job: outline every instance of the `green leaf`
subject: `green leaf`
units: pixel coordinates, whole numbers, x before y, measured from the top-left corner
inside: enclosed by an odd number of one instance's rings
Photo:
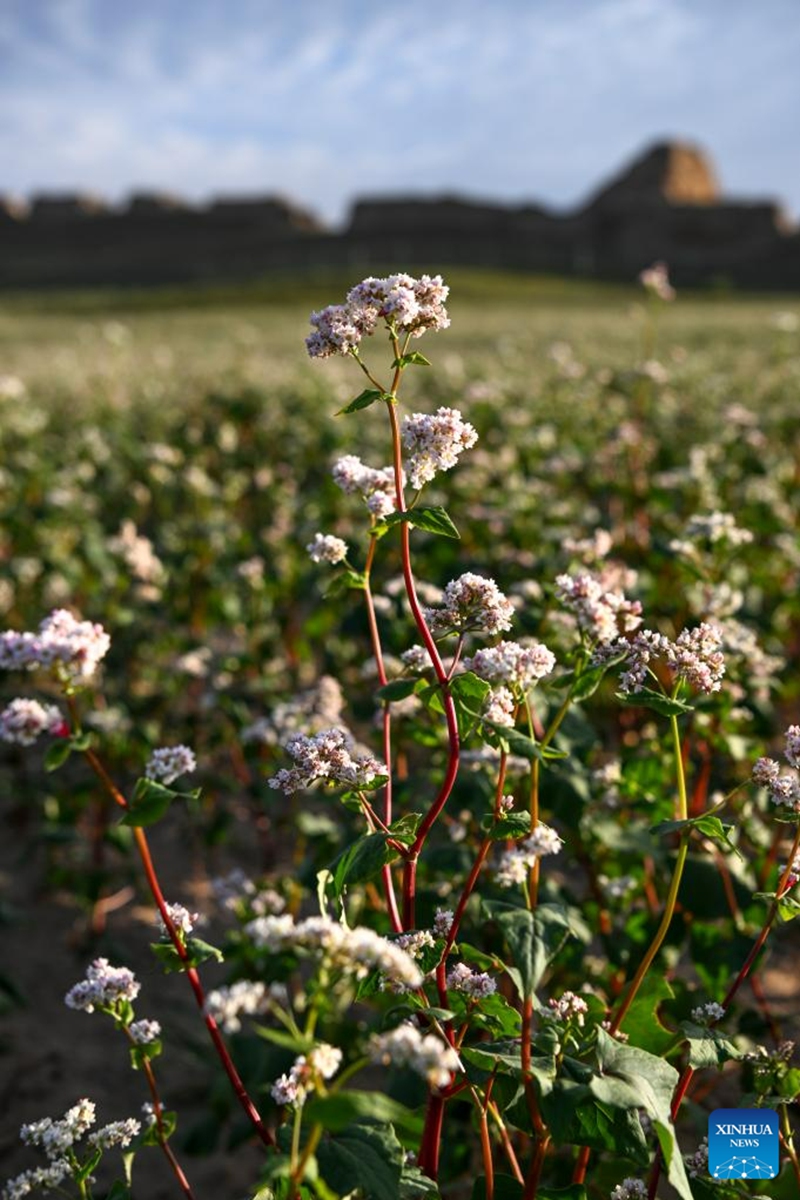
[[[419,506],[400,512],[391,513],[374,526],[372,532],[380,536],[395,525],[405,522],[415,527],[434,534],[455,539],[460,539],[460,533],[444,508],[440,506]]]
[[[385,865],[397,859],[397,851],[387,845],[387,835],[382,832],[376,832],[363,836],[342,851],[330,865],[335,896],[340,897],[345,887],[365,882],[376,877]]]
[[[503,813],[496,819],[493,812],[483,816],[481,823],[481,828],[489,837],[491,841],[510,840],[521,838],[530,832],[530,814],[526,812],[513,812]]]
[[[189,965],[195,966],[212,959],[220,963],[224,961],[223,952],[218,948],[196,937],[189,937],[186,942],[186,947]]]
[[[271,1043],[293,1051],[298,1054],[307,1052],[313,1048],[313,1039],[295,1035],[284,1029],[275,1029],[255,1024],[254,1031],[257,1036]]]
[[[184,971],[189,967],[195,967],[206,961],[213,959],[219,962],[224,961],[223,953],[217,948],[197,938],[188,938],[185,945],[186,957],[181,956],[172,941],[164,941],[156,943],[151,943],[151,949],[165,971],[170,972]]]
[[[784,923],[788,923],[800,915],[800,903],[788,894],[784,894],[778,902],[777,907],[778,914],[780,918]],[[754,894],[754,899],[762,899],[772,903],[776,898],[777,893],[773,892],[758,892]]]
[[[409,365],[431,366],[430,361],[421,353],[417,351],[412,351],[395,359],[392,364],[392,368],[404,368]]]
[[[680,1028],[685,1034],[689,1049],[689,1065],[695,1069],[719,1067],[728,1060],[739,1060],[742,1056],[735,1044],[720,1031],[714,1028],[709,1028],[687,1020],[680,1023]]]
[[[323,1097],[315,1097],[305,1104],[304,1115],[309,1121],[322,1124],[326,1130],[335,1133],[341,1132],[360,1119],[390,1123],[414,1132],[421,1132],[422,1119],[403,1105],[380,1092],[371,1092],[355,1090],[345,1090]]]
[[[394,838],[405,845],[412,845],[415,839],[418,827],[422,819],[422,813],[410,812],[405,814],[392,823],[389,827]]]
[[[176,797],[176,792],[160,783],[142,777],[137,782],[131,802],[120,823],[127,826],[145,826],[155,823],[163,817]]]
[[[62,738],[52,743],[48,748],[44,757],[44,767],[47,772],[53,772],[63,765],[70,755],[72,751],[73,747],[71,739],[67,738]]]
[[[655,973],[647,973],[622,1023],[622,1029],[628,1035],[630,1044],[656,1055],[662,1055],[675,1040],[675,1034],[664,1025],[658,1013],[659,1006],[665,1001],[674,999],[673,989],[663,976]]]
[[[534,912],[500,901],[483,901],[483,907],[489,918],[497,923],[510,952],[510,964],[505,968],[522,998],[531,997],[550,964],[573,932],[567,911],[560,905],[540,904]]]
[[[499,742],[510,753],[531,760],[537,759],[543,762],[567,758],[567,753],[550,746],[543,747],[527,735],[516,729],[506,726],[492,725]]]
[[[325,597],[334,597],[352,589],[357,590],[365,590],[367,579],[364,573],[346,569],[337,574],[332,578],[325,591]]]
[[[367,408],[380,399],[393,399],[391,397],[379,390],[369,389],[363,391],[347,405],[336,412],[335,416],[349,414],[359,410]]]
[[[696,830],[705,837],[727,847],[742,861],[742,856],[735,844],[731,841],[730,833],[736,827],[732,824],[724,824],[716,815],[702,814],[696,817],[682,820],[671,820],[663,821],[651,828],[650,832],[661,835],[676,833],[682,833],[686,830]]]
[[[402,700],[414,693],[418,681],[415,677],[414,679],[400,679],[394,680],[379,688],[375,693],[376,697],[383,701],[392,702]]]
[[[332,1189],[343,1196],[349,1195],[355,1189],[360,1189],[365,1200],[400,1200],[400,1184],[404,1153],[403,1148],[390,1125],[353,1124],[329,1140],[321,1142],[317,1151],[317,1160],[321,1176]]]
[[[403,1166],[400,1182],[400,1200],[440,1200],[440,1192],[437,1184],[422,1172],[418,1166]]]
[[[648,708],[664,716],[679,716],[693,711],[693,706],[650,689],[643,687],[640,691],[633,693],[616,693],[616,699],[627,706]]]
[[[133,1195],[129,1187],[123,1181],[117,1180],[112,1185],[107,1194],[106,1200],[133,1200]]]

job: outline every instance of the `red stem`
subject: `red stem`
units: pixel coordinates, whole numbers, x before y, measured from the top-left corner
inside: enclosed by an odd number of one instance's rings
[[[240,1103],[262,1141],[272,1148],[276,1143],[273,1135],[263,1122],[239,1075],[226,1047],[214,1018],[205,1011],[205,995],[198,973],[194,967],[187,966],[185,972],[217,1053]],[[146,836],[141,827],[133,827],[134,836],[150,889],[170,939],[179,957],[186,964],[188,953],[169,915],[152,860]],[[116,786],[93,750],[87,749],[84,753],[90,765],[114,801],[126,811],[129,807],[128,802]]]

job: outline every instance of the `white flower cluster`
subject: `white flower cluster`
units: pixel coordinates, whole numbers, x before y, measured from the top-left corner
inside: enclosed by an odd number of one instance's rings
[[[296,924],[290,914],[257,918],[245,926],[245,932],[257,947],[275,953],[285,950],[302,950],[320,955],[329,967],[340,971],[355,980],[362,980],[373,970],[378,970],[385,976],[390,985],[400,989],[416,989],[423,983],[423,975],[413,958],[400,947],[365,927],[348,928],[325,917],[310,917]]]
[[[224,985],[207,994],[204,1011],[209,1015],[228,1033],[238,1032],[242,1028],[241,1015],[251,1016],[263,1014],[267,1011],[273,998],[279,1001],[286,999],[285,987],[280,984],[272,984],[269,988],[263,982],[242,979],[230,985]]]
[[[195,756],[192,750],[183,744],[172,747],[164,747],[155,749],[151,754],[145,768],[145,777],[151,780],[160,782],[167,786],[173,782],[181,775],[195,772],[197,764]]]
[[[647,1188],[645,1183],[632,1177],[626,1177],[621,1184],[616,1185],[610,1194],[610,1200],[647,1200]]]
[[[425,608],[424,613],[431,630],[436,633],[478,631],[491,635],[510,629],[515,607],[501,592],[494,580],[468,572],[445,585],[441,606]]]
[[[463,1069],[456,1050],[436,1035],[422,1033],[411,1023],[404,1023],[388,1033],[373,1036],[369,1045],[369,1054],[373,1061],[387,1066],[408,1067],[427,1080],[430,1086],[441,1089],[448,1085],[452,1074]]]
[[[698,558],[697,542],[706,542],[712,545],[723,543],[732,548],[752,543],[754,539],[752,532],[737,526],[734,516],[728,513],[715,510],[707,514],[696,514],[690,518],[684,529],[682,537],[671,541],[670,548],[673,552],[695,560]]]
[[[109,550],[120,555],[134,577],[144,583],[153,584],[162,581],[165,572],[163,564],[155,553],[152,540],[138,533],[135,523],[130,518],[122,521],[118,534],[107,542]]]
[[[454,912],[449,909],[437,908],[434,918],[433,929],[434,935],[439,938],[447,938],[451,930],[454,918]]]
[[[141,1129],[141,1125],[139,1121],[133,1118],[128,1118],[123,1120],[112,1122],[91,1134],[87,1140],[93,1148],[103,1150],[118,1146],[125,1149],[139,1133]]]
[[[425,949],[433,948],[435,941],[433,933],[428,930],[411,930],[393,937],[393,944],[399,947],[416,960]]]
[[[690,1178],[706,1178],[708,1174],[708,1164],[709,1150],[707,1137],[704,1137],[694,1153],[685,1157],[684,1161],[688,1174]]]
[[[127,1032],[137,1045],[144,1045],[153,1043],[161,1036],[161,1026],[157,1020],[142,1019],[131,1023],[128,1027]]]
[[[172,903],[166,902],[165,906],[168,916],[172,924],[178,932],[184,935],[191,934],[195,925],[200,919],[200,914],[189,910],[183,905],[179,903]],[[162,932],[162,936],[167,935],[167,930],[163,918],[159,917]]]
[[[297,765],[291,768],[283,768],[268,780],[270,786],[289,794],[309,788],[314,781],[319,779],[357,789],[368,786],[378,777],[386,774],[386,766],[370,755],[352,756],[352,740],[344,730],[332,728],[320,732],[312,736],[298,734],[289,739],[284,748]]]
[[[675,290],[670,283],[667,265],[662,261],[657,261],[648,268],[643,269],[639,274],[638,279],[647,292],[666,302],[674,301],[676,294]]]
[[[628,600],[622,591],[606,589],[600,580],[585,571],[574,576],[564,573],[556,578],[555,596],[567,609],[575,614],[579,628],[600,644],[607,644],[616,640],[619,634],[634,632],[641,623],[641,602]]]
[[[502,641],[493,646],[478,649],[473,656],[464,660],[464,666],[488,682],[527,688],[551,673],[556,663],[555,655],[542,643],[534,641],[519,643],[512,641]]]
[[[699,691],[706,693],[719,692],[725,672],[725,660],[720,648],[722,644],[722,632],[716,625],[702,623],[693,629],[682,631],[676,640],[672,641],[664,635],[648,629],[639,631],[630,643],[620,639],[608,647],[609,652],[625,652],[624,670],[620,677],[620,688],[625,694],[637,693],[644,686],[651,664],[659,660],[664,661],[675,679],[683,680]]]
[[[473,971],[467,964],[457,963],[446,976],[446,985],[449,990],[459,992],[474,1000],[479,1000],[494,994],[497,989],[497,984],[491,976],[484,972]]]
[[[424,275],[418,279],[405,274],[397,274],[384,278],[369,277],[350,290],[344,304],[332,305],[311,314],[310,321],[315,330],[305,340],[310,357],[324,358],[337,354],[347,354],[357,348],[363,337],[373,335],[381,318],[399,333],[420,336],[427,330],[440,330],[448,327],[450,323],[444,306],[449,290],[443,283],[441,277]]]
[[[61,1158],[52,1161],[46,1166],[30,1169],[23,1172],[7,1182],[0,1193],[1,1200],[22,1200],[33,1192],[38,1190],[45,1191],[56,1189],[71,1173],[71,1167],[68,1160]]]
[[[306,549],[312,561],[316,563],[324,563],[335,565],[345,560],[348,553],[348,545],[344,540],[336,536],[317,532],[312,542],[307,545]]]
[[[70,731],[59,709],[53,705],[44,705],[34,699],[16,698],[10,702],[0,714],[0,741],[27,746],[33,744],[41,734],[47,733],[62,737]]]
[[[482,718],[491,724],[509,727],[514,725],[515,711],[515,702],[513,694],[505,687],[499,687],[491,690],[484,702],[482,713]]]
[[[93,674],[110,647],[110,638],[101,625],[76,619],[68,610],[57,609],[42,621],[37,633],[8,631],[0,633],[0,669],[35,669],[40,667],[57,669],[60,677],[74,686],[87,681]]]
[[[406,668],[414,674],[423,673],[431,668],[431,659],[425,647],[421,645],[414,645],[407,650],[402,652],[400,657]]]
[[[563,1023],[574,1020],[578,1027],[583,1028],[585,1015],[588,1011],[588,1006],[584,1000],[571,991],[566,991],[557,999],[552,997],[548,1001],[548,1005],[551,1011],[549,1015],[553,1020]]]
[[[707,1002],[692,1009],[691,1014],[693,1020],[698,1023],[704,1025],[709,1025],[723,1019],[726,1011],[724,1007],[716,1002]]]
[[[48,1117],[32,1123],[23,1125],[20,1132],[21,1140],[27,1145],[42,1149],[50,1160],[61,1158],[78,1141],[82,1139],[95,1122],[96,1105],[85,1097],[66,1112],[62,1119],[55,1121]]]
[[[98,958],[88,967],[85,978],[72,987],[65,997],[65,1002],[68,1007],[90,1013],[97,1007],[112,1007],[119,1001],[133,1001],[139,993],[140,985],[131,970],[125,967],[112,967],[106,958]]]
[[[416,413],[404,418],[402,425],[402,442],[411,455],[408,464],[409,481],[413,489],[418,490],[433,479],[438,472],[452,469],[456,464],[461,453],[475,445],[479,437],[473,426],[462,419],[460,410],[441,406],[434,415]]]
[[[509,887],[525,883],[529,873],[539,858],[560,853],[564,841],[553,828],[545,824],[539,824],[528,837],[502,855],[496,873],[496,881],[500,887]]]
[[[380,468],[372,468],[365,465],[357,455],[346,455],[339,458],[333,466],[332,475],[335,484],[346,494],[353,494],[361,496],[372,515],[379,519],[385,517],[395,511],[396,505],[394,472],[392,467]]]
[[[757,785],[766,789],[775,804],[785,807],[800,813],[800,778],[795,774],[781,774],[781,766],[776,760],[766,757],[759,758],[753,767],[752,778]],[[789,765],[797,771],[800,767],[800,726],[792,725],[786,730],[785,739],[784,756]]]
[[[343,1055],[340,1049],[327,1043],[320,1043],[306,1056],[298,1057],[289,1072],[283,1075],[272,1085],[271,1094],[277,1104],[299,1106],[303,1104],[308,1094],[315,1086],[319,1079],[326,1080],[331,1079],[341,1065]]]

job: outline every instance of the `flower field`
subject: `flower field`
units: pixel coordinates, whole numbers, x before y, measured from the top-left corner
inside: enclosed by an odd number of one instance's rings
[[[342,306],[318,314],[356,280],[283,281],[246,290],[0,297],[0,631],[0,789],[3,825],[0,916],[12,950],[0,964],[0,1054],[16,1080],[4,1093],[7,1200],[57,1187],[85,1199],[216,1195],[227,1200],[415,1200],[730,1198],[752,1194],[741,1183],[710,1179],[702,1141],[713,1108],[772,1108],[781,1120],[781,1172],[759,1194],[789,1200],[800,1185],[791,1103],[800,1091],[796,1002],[800,805],[800,308],[794,298],[694,295],[456,271],[445,312],[435,281],[369,281]],[[139,1150],[131,1184],[118,1153]]]

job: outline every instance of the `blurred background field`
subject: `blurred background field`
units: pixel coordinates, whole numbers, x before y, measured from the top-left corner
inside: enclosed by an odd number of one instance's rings
[[[323,276],[234,289],[0,296],[0,625],[31,629],[54,607],[65,606],[105,625],[113,641],[88,720],[116,777],[127,787],[139,774],[153,745],[186,741],[198,755],[203,798],[157,832],[156,849],[177,898],[205,906],[211,877],[236,863],[253,872],[329,862],[347,834],[319,805],[278,804],[263,769],[279,752],[257,733],[260,721],[324,673],[337,677],[347,693],[346,720],[370,740],[375,682],[365,667],[366,623],[357,592],[325,596],[331,569],[312,565],[304,548],[318,530],[348,538],[357,567],[366,549],[362,509],[333,486],[328,469],[339,454],[356,453],[376,467],[388,461],[387,421],[379,405],[347,417],[334,414],[362,388],[359,371],[347,360],[311,363],[303,347],[310,310],[341,299],[355,278]],[[560,570],[598,569],[644,603],[645,623],[671,634],[706,617],[724,625],[730,670],[724,721],[697,716],[711,771],[728,754],[741,770],[797,716],[800,639],[799,439],[800,303],[785,297],[685,294],[653,315],[638,288],[450,271],[452,328],[426,340],[433,367],[406,374],[405,411],[456,405],[481,437],[456,471],[439,479],[425,501],[445,504],[463,534],[460,543],[413,534],[419,577],[437,587],[465,569],[492,575],[519,603],[518,631],[559,647],[559,621],[551,594]],[[0,763],[5,829],[0,898],[9,954],[2,975],[4,1059],[27,1079],[0,1148],[13,1146],[19,1122],[59,1108],[51,1096],[100,1089],[118,1106],[119,1088],[135,1093],[137,1081],[107,1068],[111,1042],[87,1040],[71,1063],[75,1018],[60,1000],[93,953],[121,953],[151,981],[152,910],[144,903],[126,841],[81,762],[47,776],[38,751],[3,746]],[[228,1112],[225,1091],[215,1091],[211,1124],[192,1126],[192,1106],[202,1099],[204,1051],[172,979],[169,1004],[176,1048],[166,1083],[189,1112],[181,1136],[208,1150]],[[397,655],[415,640],[397,586],[398,550],[389,536],[382,544],[374,581],[387,651]],[[621,746],[638,761],[632,783],[638,797],[660,786],[646,765],[659,755],[656,734],[624,721],[605,727],[603,752],[578,747],[590,765]],[[0,678],[0,703],[33,691],[28,680]],[[207,1176],[233,1195],[229,1166],[219,1160]],[[726,535],[714,514],[728,514],[753,540]],[[791,1013],[792,1001],[773,978],[775,1012]],[[380,375],[384,350],[377,344],[364,357]],[[163,1179],[150,1194],[171,1194]]]

